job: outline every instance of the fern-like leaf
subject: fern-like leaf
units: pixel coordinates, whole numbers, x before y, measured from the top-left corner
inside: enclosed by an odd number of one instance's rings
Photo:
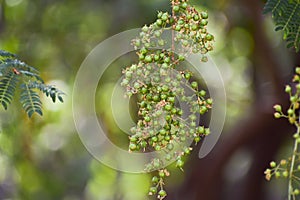
[[[30,118],[34,113],[36,113],[42,116],[43,115],[42,110],[42,103],[38,94],[30,88],[28,84],[25,83],[21,85],[21,92],[20,101],[24,109]]]
[[[28,87],[32,89],[33,88],[39,89],[41,91],[48,97],[52,97],[51,98],[53,102],[56,102],[56,98],[61,102],[63,102],[63,98],[62,96],[66,94],[59,90],[55,87],[51,85],[45,85],[44,83],[34,82],[30,82],[29,84],[28,82]]]
[[[54,103],[57,99],[62,102],[63,102],[62,96],[64,93],[53,86],[45,85],[43,80],[40,76],[38,70],[22,61],[17,59],[16,55],[0,49],[0,102],[5,110],[11,102],[14,97],[14,94],[17,86],[21,88],[20,101],[24,109],[30,118],[34,113],[36,113],[43,116],[42,109],[42,103],[38,94],[36,90],[40,90],[47,96],[51,98]],[[21,81],[21,83],[18,82]]]
[[[36,73],[37,74],[40,72],[35,68],[29,65],[28,65],[24,62],[17,59],[9,59],[7,60],[6,61],[7,65],[18,69],[21,70],[32,72]]]
[[[12,57],[10,58],[15,57],[16,57],[16,55],[11,53],[4,50],[0,50],[0,56],[6,58]]]
[[[11,102],[15,92],[15,90],[19,80],[17,75],[16,75],[12,72],[10,72],[0,80],[0,102],[4,108],[5,109],[7,109],[8,106]]]
[[[289,48],[294,47],[297,53],[300,49],[300,1],[298,0],[268,0],[264,8],[263,12],[264,14],[271,13],[275,23],[275,30],[277,31],[281,30],[284,32],[283,37],[283,39],[287,41],[287,47]]]

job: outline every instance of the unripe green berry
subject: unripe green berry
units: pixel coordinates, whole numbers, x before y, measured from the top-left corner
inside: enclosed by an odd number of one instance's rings
[[[208,17],[208,16],[207,12],[201,12],[201,18],[203,19],[207,19]]]
[[[284,159],[283,158],[280,162],[281,167],[282,166],[285,166],[287,163],[288,162]]]
[[[136,142],[137,140],[137,138],[133,136],[131,137],[130,138],[130,142]]]
[[[157,61],[158,61],[160,57],[158,56],[160,55],[154,55],[154,60]]]
[[[158,45],[163,46],[165,43],[166,42],[162,39],[161,39],[159,40],[158,41]]]
[[[275,168],[276,166],[276,162],[272,161],[271,163],[270,161],[270,166],[271,168]]]
[[[172,149],[173,151],[174,145],[171,143],[170,143],[167,145],[167,149],[171,151]]]
[[[166,160],[169,161],[173,158],[172,157],[170,154],[167,154],[165,157]]]
[[[182,55],[179,55],[178,59],[181,61],[184,61],[185,59],[186,58]]]
[[[140,106],[141,108],[145,108],[147,105],[148,104],[144,101],[142,101],[141,103],[140,101]]]
[[[157,142],[158,140],[159,139],[155,136],[154,135],[151,139],[152,142]]]
[[[170,88],[166,85],[163,85],[162,87],[162,91],[167,92],[169,89]]]
[[[147,55],[145,58],[145,62],[149,62],[148,63],[152,62],[152,56],[151,55]]]
[[[208,23],[209,22],[205,19],[201,19],[200,24],[202,26],[206,26]]]
[[[208,41],[212,41],[214,39],[213,35],[209,34],[208,33],[205,37],[206,40]]]
[[[147,142],[143,140],[144,141],[142,141],[138,144],[140,144],[140,147],[145,148],[147,146]]]
[[[197,118],[195,114],[193,114],[189,116],[192,121],[196,120],[196,118]]]
[[[144,60],[145,56],[142,54],[139,55],[139,60]]]
[[[291,102],[293,103],[297,102],[298,98],[297,96],[291,96],[290,99]]]
[[[295,72],[298,74],[300,74],[300,67],[296,67]]]
[[[288,171],[285,171],[282,173],[283,177],[286,177],[284,178],[288,177],[289,174]]]
[[[277,112],[275,112],[274,115],[274,117],[278,119],[279,118],[281,117],[281,114]]]
[[[185,142],[186,140],[186,136],[181,136],[180,139],[181,142]],[[191,122],[190,126],[193,127],[197,126],[196,125],[196,123],[195,122]]]
[[[160,151],[161,150],[161,146],[159,145],[155,145],[155,149],[156,151]]]
[[[131,143],[130,142],[129,149],[133,151],[136,150],[137,146],[135,145],[137,144]]]
[[[129,80],[127,79],[123,79],[121,83],[122,86],[127,86],[129,84]]]
[[[146,95],[146,99],[149,101],[153,100],[152,99],[152,95],[153,94],[149,93]]]
[[[294,114],[294,113],[293,109],[288,109],[288,111],[287,112],[289,116]]]
[[[150,43],[146,43],[143,45],[147,48],[148,48],[152,45]]]
[[[294,124],[296,121],[295,117],[289,117],[288,119],[291,124]],[[299,140],[297,141],[300,141],[300,139],[298,137]]]
[[[175,97],[168,97],[167,100],[169,102],[174,103],[175,101]]]
[[[166,111],[170,111],[172,109],[172,105],[168,104],[167,103],[164,107]]]
[[[206,91],[205,90],[202,90],[199,92],[199,96],[204,97],[206,95]]]
[[[209,128],[205,128],[205,132],[204,133],[205,135],[209,135],[210,133],[210,129]]]
[[[202,139],[198,136],[194,138],[194,141],[197,143]]]
[[[186,154],[190,154],[191,149],[187,147],[184,148],[184,153]]]
[[[171,111],[172,114],[176,114],[177,113],[177,109],[176,108],[172,108]],[[174,121],[173,124],[174,125],[175,125]]]
[[[173,10],[176,12],[177,12],[181,9],[180,8],[178,5],[174,5],[176,6],[173,6]]]
[[[163,170],[160,170],[159,173],[159,177],[165,177],[165,174]]]
[[[183,167],[184,163],[181,159],[180,159],[176,161],[176,167],[181,168]]]
[[[185,73],[184,75],[187,80],[189,80],[191,78],[191,74],[189,73]]]
[[[160,37],[161,36],[161,32],[159,31],[155,31],[154,34],[156,37]]]
[[[208,108],[204,106],[201,106],[200,111],[199,111],[201,115],[205,114],[208,110]]]
[[[170,66],[166,63],[162,63],[161,68],[166,69],[170,68],[168,67]]]
[[[181,26],[180,25],[176,25],[175,28],[176,31],[180,31],[181,30]]]
[[[213,100],[210,98],[206,100],[206,103],[210,105],[214,104],[213,103]]]
[[[197,128],[198,133],[200,134],[204,134],[205,130],[206,129],[202,126],[201,126]]]
[[[192,50],[193,53],[195,54],[199,52],[199,49],[194,47]]]
[[[167,95],[165,94],[161,94],[161,96],[160,96],[162,100],[163,100],[167,99]]]
[[[152,178],[152,182],[153,184],[157,184],[159,182],[159,178],[157,176],[153,176]]]
[[[156,169],[160,167],[160,160],[158,159],[154,159],[153,162],[153,167]]]
[[[188,45],[189,44],[187,40],[183,40],[182,43],[183,46],[187,47]]]
[[[186,9],[188,5],[186,2],[183,2],[181,5],[182,8]]]
[[[285,90],[286,93],[290,93],[291,91],[291,87],[288,85],[286,85]]]
[[[172,140],[171,139],[170,135],[166,135],[164,138],[164,140],[168,141]]]
[[[167,194],[165,190],[160,190],[158,194],[160,198],[165,197]]]
[[[149,194],[152,195],[157,193],[157,187],[151,187],[149,190]]]
[[[162,26],[163,22],[161,19],[158,19],[157,18],[156,23],[158,26]]]
[[[131,78],[132,76],[132,72],[131,71],[127,71],[125,74],[126,78]]]
[[[198,16],[197,14],[193,16],[193,19],[196,21],[200,20],[199,19],[199,14]]]
[[[137,82],[134,83],[134,88],[137,89],[140,87],[140,84]]]
[[[195,81],[194,80],[191,84],[191,87],[194,89],[198,89],[198,83]]]
[[[192,30],[195,31],[199,28],[198,27],[196,24],[193,24],[191,27]]]
[[[279,105],[274,105],[274,107],[272,107],[276,110],[274,111],[281,112],[282,111],[282,107]]]
[[[139,47],[141,45],[141,41],[137,39],[137,40],[134,41],[134,45],[137,47]]]
[[[206,56],[202,56],[201,61],[202,62],[207,62],[208,61],[208,57]]]
[[[150,122],[151,120],[152,119],[148,116],[145,116],[144,118],[145,122]]]
[[[149,28],[145,25],[142,29],[143,32],[148,32]]]
[[[154,95],[153,97],[153,101],[158,102],[160,101],[160,99],[159,95]]]
[[[170,57],[166,57],[164,60],[165,63],[170,63]]]
[[[164,13],[161,18],[163,21],[167,21],[169,16],[167,13]]]
[[[158,132],[162,135],[165,135],[166,134],[166,130],[164,129],[162,129]]]
[[[144,55],[145,54],[149,51],[144,47],[141,49],[140,48],[140,53]]]

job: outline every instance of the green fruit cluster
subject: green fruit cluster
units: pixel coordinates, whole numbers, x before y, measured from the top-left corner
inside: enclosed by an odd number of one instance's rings
[[[270,181],[272,177],[278,178],[282,177],[283,178],[287,178],[289,183],[288,190],[289,200],[291,197],[296,200],[296,196],[300,194],[299,180],[300,180],[299,174],[300,170],[300,155],[298,151],[298,147],[300,143],[300,124],[299,119],[300,97],[300,67],[296,67],[295,74],[293,80],[294,89],[289,84],[285,88],[285,92],[289,94],[290,98],[290,105],[288,109],[284,112],[282,106],[278,104],[274,106],[275,111],[274,116],[276,118],[286,118],[290,124],[294,125],[297,131],[293,136],[294,140],[294,148],[292,154],[288,159],[283,159],[278,165],[275,161],[270,162],[270,168],[265,170],[265,178]]]
[[[148,26],[146,25],[142,28],[138,37],[131,41],[137,53],[139,61],[123,70],[124,78],[120,84],[126,88],[126,96],[129,97],[136,95],[138,102],[138,114],[139,118],[136,126],[131,128],[131,135],[129,138],[129,151],[150,151],[163,152],[162,156],[155,158],[145,166],[145,171],[149,172],[156,170],[158,174],[152,178],[153,186],[150,188],[149,195],[157,195],[157,199],[163,199],[167,195],[163,187],[165,177],[169,176],[169,172],[164,168],[167,163],[174,160],[177,168],[182,169],[184,165],[183,156],[189,154],[192,149],[190,145],[193,140],[196,144],[206,135],[210,133],[209,129],[199,125],[199,116],[207,113],[212,106],[212,99],[207,98],[206,91],[199,89],[199,84],[195,81],[191,81],[193,74],[187,70],[178,70],[180,65],[189,53],[200,53],[204,62],[207,60],[206,54],[213,49],[212,44],[214,37],[207,32],[208,16],[207,12],[199,12],[194,8],[188,4],[187,0],[172,0],[172,13],[164,12],[158,12],[156,21]],[[172,45],[168,48],[165,47],[168,41],[161,36],[168,30],[172,32]],[[175,55],[174,50],[181,53]]]

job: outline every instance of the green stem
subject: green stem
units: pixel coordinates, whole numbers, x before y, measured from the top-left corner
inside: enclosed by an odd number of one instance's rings
[[[291,198],[293,191],[292,181],[293,171],[295,161],[295,157],[296,157],[294,153],[297,151],[298,144],[297,139],[295,139],[294,148],[291,163],[289,175],[288,191],[289,196],[288,194],[288,200],[291,200]]]
[[[293,154],[292,156],[290,169],[289,174],[288,191],[288,200],[291,200],[291,196],[293,196],[293,200],[294,199],[294,195],[292,195],[293,192],[293,187],[292,183],[294,167],[295,163],[296,155],[296,153],[298,149],[298,144],[299,144],[297,139],[296,137],[294,144]],[[297,128],[297,133],[295,134],[299,135],[300,131],[300,128],[298,124],[296,124]]]

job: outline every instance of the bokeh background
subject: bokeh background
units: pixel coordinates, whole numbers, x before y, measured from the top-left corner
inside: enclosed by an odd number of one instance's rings
[[[39,69],[46,82],[57,86],[66,93],[65,103],[52,104],[49,99],[43,98],[44,117],[36,116],[29,120],[19,104],[18,99],[14,101],[7,111],[0,109],[0,199],[27,200],[137,200],[151,199],[147,194],[150,184],[151,174],[131,174],[113,170],[95,160],[85,149],[76,132],[72,116],[72,89],[76,73],[85,57],[96,45],[110,36],[129,29],[141,27],[154,21],[158,10],[170,10],[170,5],[168,0],[6,0],[0,0],[0,48],[18,54],[20,59]],[[271,160],[283,157],[292,151],[291,136],[294,130],[286,121],[273,119],[273,104],[280,103],[287,105],[288,98],[284,93],[284,87],[291,79],[294,67],[300,64],[298,55],[292,50],[286,49],[280,33],[274,32],[274,26],[270,17],[261,15],[265,1],[255,0],[205,0],[199,1],[194,0],[190,2],[198,8],[209,12],[209,21],[208,30],[215,35],[215,48],[213,55],[223,77],[228,98],[226,123],[221,137],[213,151],[203,159],[199,159],[197,147],[188,160],[183,172],[171,166],[172,177],[168,178],[166,188],[169,194],[167,199],[210,200],[284,200],[288,192],[285,181],[265,181],[263,172]],[[132,61],[132,56],[119,59],[111,65],[100,81],[96,97],[96,106],[99,119],[105,126],[112,141],[125,148],[128,144],[127,135],[121,132],[114,122],[111,111],[111,94],[116,82],[121,76],[121,70]]]

